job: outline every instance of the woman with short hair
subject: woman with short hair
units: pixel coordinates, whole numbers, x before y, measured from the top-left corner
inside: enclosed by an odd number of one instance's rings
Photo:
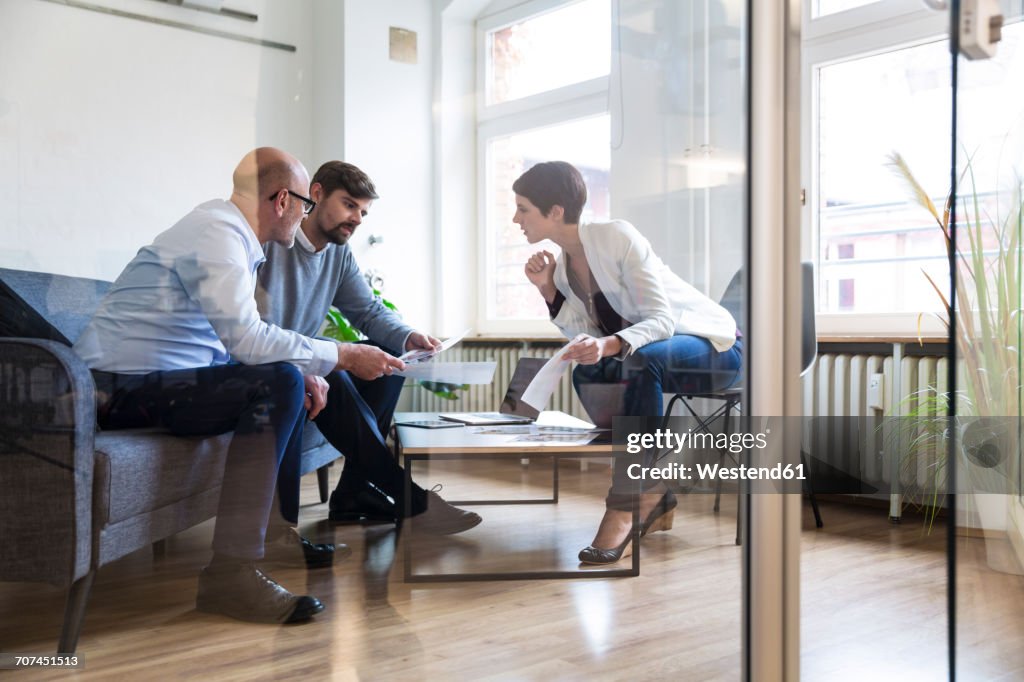
[[[725,389],[739,380],[742,361],[742,346],[736,323],[729,312],[680,278],[654,253],[648,240],[631,224],[621,220],[581,223],[581,214],[588,194],[581,173],[569,163],[557,161],[535,164],[515,181],[516,211],[513,221],[519,225],[531,245],[549,238],[562,249],[558,258],[546,250],[533,254],[525,264],[525,274],[545,299],[552,321],[571,342],[564,359],[577,361],[572,380],[578,394],[590,384],[623,384],[621,411],[624,416],[662,416],[664,392],[698,393]],[[633,493],[625,459],[615,457],[612,486],[606,498],[606,511],[592,544],[579,553],[580,561],[589,564],[609,564],[631,554]],[[642,479],[639,509],[642,533],[671,529],[675,501],[673,493],[660,481]],[[652,464],[648,453],[643,464],[646,469]]]

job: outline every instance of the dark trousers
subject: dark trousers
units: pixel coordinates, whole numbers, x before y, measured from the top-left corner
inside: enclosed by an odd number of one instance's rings
[[[329,443],[345,456],[344,469],[334,494],[342,496],[362,490],[369,483],[395,500],[399,514],[404,513],[404,472],[387,446],[385,440],[404,381],[403,377],[387,376],[371,381],[362,380],[344,371],[335,371],[325,377],[329,385],[327,404],[314,421]],[[418,514],[426,509],[426,491],[413,483],[412,490],[412,514]]]
[[[284,362],[259,365],[229,365],[129,375],[93,371],[98,390],[109,396],[98,409],[98,423],[104,429],[163,427],[180,436],[212,435],[234,431],[226,459],[213,542],[214,552],[251,561],[262,557],[266,531],[273,507],[275,484],[281,474],[281,516],[291,524],[297,523],[302,430],[305,416],[303,375],[297,368]]]
[[[582,394],[587,384],[618,384],[622,388],[618,413],[627,416],[663,416],[663,393],[701,393],[726,389],[739,380],[742,363],[742,341],[738,340],[728,351],[717,352],[709,341],[700,337],[680,334],[641,347],[623,361],[608,357],[593,365],[578,365],[573,372],[573,383],[578,394]],[[630,512],[638,482],[628,478],[629,458],[616,457],[613,466],[613,482],[606,499],[606,508]],[[643,454],[643,469],[650,468],[657,453],[648,451]],[[658,480],[644,479],[643,484],[647,488],[657,486]]]

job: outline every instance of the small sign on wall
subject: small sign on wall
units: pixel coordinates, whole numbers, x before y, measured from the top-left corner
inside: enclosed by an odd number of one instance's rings
[[[393,26],[389,28],[389,55],[391,60],[406,63],[413,64],[417,63],[417,32]]]

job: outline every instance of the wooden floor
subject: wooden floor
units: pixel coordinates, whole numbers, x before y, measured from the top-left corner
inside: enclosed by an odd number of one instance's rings
[[[163,557],[140,551],[99,571],[78,650],[87,663],[82,671],[22,671],[11,679],[165,679],[169,678],[349,680],[649,680],[737,680],[740,675],[740,550],[734,543],[735,497],[724,496],[722,513],[714,515],[709,494],[681,495],[674,530],[644,540],[640,577],[587,580],[475,582],[406,585],[402,580],[402,547],[392,526],[327,526],[325,504],[304,506],[302,527],[307,536],[349,543],[354,555],[329,571],[273,570],[270,574],[291,589],[317,595],[328,608],[313,623],[282,627],[247,624],[194,611],[197,574],[209,558],[210,522],[172,538]],[[947,678],[945,532],[941,527],[928,536],[912,517],[899,526],[888,525],[884,511],[825,501],[823,530],[815,530],[807,507],[802,544],[802,680],[939,680]],[[563,467],[559,505],[479,506],[485,522],[465,534],[415,547],[416,571],[576,568],[575,553],[588,542],[601,513],[607,469]],[[982,540],[963,540],[960,545],[959,680],[1024,680],[1024,578],[989,570]],[[64,592],[42,585],[0,584],[0,652],[43,653],[54,651],[63,605]],[[527,469],[514,462],[445,463],[416,474],[422,484],[444,483],[445,497],[544,495],[550,484],[550,466],[536,459]],[[306,481],[302,499],[317,500],[313,478]]]

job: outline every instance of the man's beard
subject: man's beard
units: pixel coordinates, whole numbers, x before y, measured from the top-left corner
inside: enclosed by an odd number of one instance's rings
[[[323,232],[328,241],[337,245],[342,245],[346,244],[350,236],[355,230],[355,226],[350,223],[342,223],[331,230]],[[348,229],[349,233],[344,232],[344,229]]]

